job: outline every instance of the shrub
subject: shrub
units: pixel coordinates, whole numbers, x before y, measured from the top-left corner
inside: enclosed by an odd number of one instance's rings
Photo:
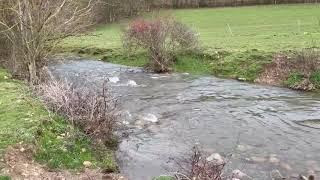
[[[175,175],[176,179],[183,179],[190,180],[188,179],[201,180],[221,180],[222,178],[223,170],[226,164],[225,162],[208,161],[206,157],[203,152],[200,151],[198,147],[193,147],[191,156],[189,156],[189,158],[179,160],[178,164],[180,167],[180,172]]]
[[[130,50],[128,51],[136,50],[140,48],[145,49],[148,51],[150,62],[148,67],[152,70],[156,72],[165,72],[170,71],[170,67],[173,63],[176,55],[180,51],[185,51],[194,50],[198,48],[198,38],[195,32],[193,31],[185,25],[178,22],[169,18],[165,19],[157,18],[152,20],[138,19],[132,22],[124,33],[123,38],[123,42],[125,49]]]
[[[73,86],[72,84],[60,81],[55,80],[51,80],[47,82],[38,86],[37,91],[43,101],[47,106],[51,110],[65,117],[69,120],[71,124],[75,125],[85,132],[88,135],[96,139],[105,140],[105,144],[113,140],[113,132],[117,125],[117,119],[118,117],[116,107],[116,101],[112,98],[104,84],[103,88],[99,91],[92,88],[80,87]]]

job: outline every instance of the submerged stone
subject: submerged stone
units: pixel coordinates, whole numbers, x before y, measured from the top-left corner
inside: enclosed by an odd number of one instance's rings
[[[223,158],[220,154],[216,153],[211,154],[208,158],[207,156],[206,160],[209,162],[213,162],[217,164],[223,164],[224,163],[224,159]]]
[[[130,79],[127,83],[128,86],[133,86],[131,87],[137,86],[137,83],[135,81],[131,80]]]
[[[111,83],[118,83],[120,81],[119,77],[112,77],[108,78]]]
[[[142,120],[155,123],[158,122],[158,118],[153,114],[148,113],[150,114],[145,114],[142,118]]]

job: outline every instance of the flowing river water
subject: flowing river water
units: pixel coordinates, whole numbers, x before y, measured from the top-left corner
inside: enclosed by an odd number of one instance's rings
[[[81,84],[88,81],[95,84],[100,85],[108,78],[111,91],[119,100],[119,107],[123,114],[121,119],[128,129],[128,137],[124,138],[120,144],[117,156],[121,172],[132,180],[148,180],[155,176],[168,173],[177,169],[176,160],[190,153],[190,149],[196,144],[209,153],[218,153],[224,156],[229,156],[227,170],[239,169],[255,179],[270,179],[270,170],[277,169],[285,175],[293,175],[301,173],[313,173],[320,176],[320,95],[293,91],[288,89],[244,83],[232,80],[221,79],[210,76],[194,76],[186,74],[157,74],[147,73],[138,68],[133,68],[96,61],[88,60],[78,60],[51,66],[50,68],[54,76],[58,78]]]

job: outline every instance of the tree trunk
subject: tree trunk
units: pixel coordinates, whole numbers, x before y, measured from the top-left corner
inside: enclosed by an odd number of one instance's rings
[[[35,84],[36,84],[38,80],[37,76],[37,72],[36,65],[35,61],[31,61],[28,66],[29,74],[29,80],[30,84],[34,85]]]

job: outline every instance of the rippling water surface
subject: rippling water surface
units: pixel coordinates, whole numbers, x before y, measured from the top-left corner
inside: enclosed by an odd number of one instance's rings
[[[132,180],[147,180],[159,175],[175,170],[175,164],[173,159],[180,158],[188,152],[194,144],[198,144],[209,153],[219,153],[223,155],[233,154],[228,165],[227,169],[239,169],[256,179],[270,179],[269,174],[271,170],[276,169],[287,175],[309,172],[320,175],[320,96],[313,94],[292,91],[287,89],[243,83],[231,80],[227,80],[211,77],[201,77],[184,74],[156,74],[146,73],[139,69],[96,61],[80,60],[57,65],[51,67],[54,76],[67,79],[75,83],[82,83],[86,81],[99,85],[108,77],[112,91],[119,99],[120,107],[123,112],[123,120],[129,129],[129,136],[123,140],[117,153],[121,170],[125,174]],[[272,161],[269,157],[276,157],[276,161]]]

